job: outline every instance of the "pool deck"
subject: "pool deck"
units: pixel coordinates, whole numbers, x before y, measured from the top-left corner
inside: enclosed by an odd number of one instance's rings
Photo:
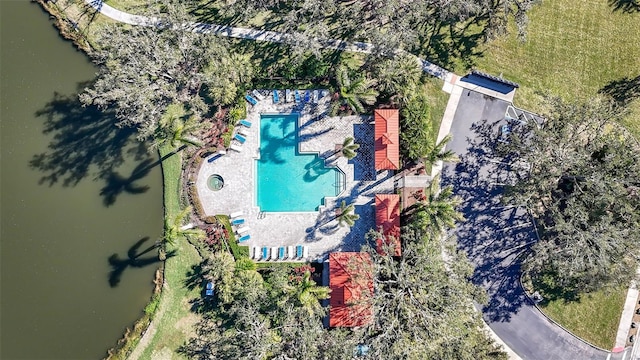
[[[281,103],[274,105],[270,90],[268,95],[255,106],[248,105],[247,118],[253,124],[247,131],[248,136],[240,152],[229,149],[226,154],[210,163],[204,160],[197,177],[198,194],[204,211],[207,215],[229,214],[241,210],[245,221],[243,225],[249,227],[250,240],[241,243],[250,247],[302,245],[309,246],[309,260],[322,260],[332,251],[358,251],[365,240],[365,234],[375,226],[374,207],[374,194],[379,193],[394,193],[394,174],[389,171],[375,172],[373,163],[374,147],[374,128],[371,116],[329,117],[329,95],[320,98],[318,103],[285,103],[284,90],[280,97]],[[282,114],[299,113],[299,151],[309,153],[315,153],[325,160],[326,166],[337,166],[345,175],[345,189],[336,197],[325,198],[325,203],[317,212],[277,213],[260,211],[256,204],[255,183],[255,160],[259,158],[260,138],[260,114]],[[355,213],[361,216],[353,227],[339,226],[335,216],[335,209],[339,207],[342,200],[355,204]],[[351,160],[335,155],[337,145],[341,145],[344,139],[353,136],[360,147],[357,157]],[[207,186],[207,178],[213,174],[220,174],[224,180],[224,187],[218,191],[210,191]]]

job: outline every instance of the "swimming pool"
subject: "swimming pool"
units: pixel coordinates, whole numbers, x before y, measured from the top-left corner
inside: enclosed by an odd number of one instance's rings
[[[257,204],[263,212],[304,212],[317,211],[325,196],[336,196],[342,187],[343,173],[333,168],[325,168],[323,159],[313,154],[299,154],[298,147],[298,114],[288,114],[266,115],[262,114],[260,124],[260,158],[257,162]]]

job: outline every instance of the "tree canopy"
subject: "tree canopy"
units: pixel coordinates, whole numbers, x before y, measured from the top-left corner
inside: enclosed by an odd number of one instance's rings
[[[102,109],[114,108],[119,126],[130,126],[136,128],[140,139],[146,139],[154,133],[168,105],[177,104],[201,114],[207,114],[211,103],[216,105],[227,104],[234,100],[243,82],[248,80],[252,70],[247,60],[240,56],[230,54],[225,40],[219,37],[174,28],[188,19],[187,11],[183,4],[164,1],[165,13],[155,14],[161,21],[158,26],[124,26],[120,24],[104,25],[97,35],[97,49],[91,54],[94,61],[100,68],[95,82],[80,95],[80,100],[87,105],[96,105]]]
[[[548,98],[549,110],[542,128],[531,125],[514,127],[509,143],[501,145],[502,151],[530,166],[530,174],[507,189],[507,202],[526,205],[536,217],[540,238],[526,262],[527,268],[535,273],[553,273],[558,285],[584,291],[594,290],[610,284],[628,284],[638,264],[640,245],[640,149],[638,141],[616,122],[621,110],[611,103],[597,98],[581,104],[569,104],[557,98]]]

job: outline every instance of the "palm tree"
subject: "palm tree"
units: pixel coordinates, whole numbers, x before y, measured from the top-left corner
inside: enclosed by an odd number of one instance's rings
[[[154,141],[153,146],[158,147],[168,144],[175,150],[179,146],[202,146],[202,143],[193,136],[197,131],[203,128],[204,123],[197,121],[196,117],[191,114],[186,114],[183,105],[170,105],[167,109],[165,116],[160,121],[154,135]]]
[[[340,208],[336,217],[338,221],[340,226],[347,225],[350,227],[354,225],[355,221],[359,219],[359,215],[354,213],[355,207],[353,204],[346,205],[346,201],[342,200]]]
[[[337,69],[336,79],[338,84],[341,105],[347,105],[354,113],[364,113],[364,104],[371,105],[375,103],[378,93],[375,89],[371,88],[375,85],[375,81],[367,78],[359,78],[353,81],[349,78],[347,67],[341,67]]]
[[[295,288],[295,292],[296,298],[301,306],[309,311],[310,314],[322,309],[320,302],[320,300],[328,299],[331,290],[327,287],[318,286],[311,278],[311,272],[306,271],[298,285]]]
[[[452,135],[448,133],[440,142],[436,143],[434,147],[429,147],[428,152],[421,158],[426,168],[427,167],[433,166],[436,162],[440,161],[454,163],[459,161],[459,157],[451,150],[445,150],[447,143],[452,139]]]
[[[166,217],[164,223],[164,233],[158,244],[160,248],[160,257],[162,257],[167,245],[175,245],[179,238],[183,237],[192,238],[198,240],[204,238],[205,234],[201,229],[195,228],[188,228],[182,225],[184,218],[192,211],[191,206],[185,208],[172,219]]]
[[[454,228],[456,221],[465,221],[464,216],[455,209],[461,204],[461,200],[458,196],[453,196],[453,186],[448,186],[439,190],[439,177],[435,176],[427,190],[428,194],[425,201],[418,203],[416,211],[413,214],[414,224],[435,234],[441,233],[447,228]]]
[[[357,150],[359,149],[360,145],[354,142],[354,138],[352,137],[348,137],[343,141],[342,145],[341,150],[342,157],[343,156],[350,160],[354,158],[357,154]]]

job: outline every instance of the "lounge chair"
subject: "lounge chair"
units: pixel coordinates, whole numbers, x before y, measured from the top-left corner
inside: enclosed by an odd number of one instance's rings
[[[253,96],[259,100],[260,100],[260,101],[265,99],[265,98],[259,91],[255,90],[253,90],[252,93]]]
[[[241,152],[242,148],[240,144],[231,144],[229,148],[229,149],[239,152]]]
[[[249,234],[247,234],[242,236],[237,240],[240,242],[248,241],[251,237]]]
[[[279,95],[277,90],[273,90],[273,100],[274,104],[280,103],[279,102]]]
[[[290,89],[286,89],[285,92],[285,102],[291,102],[292,100],[292,94]]]
[[[279,256],[278,254],[279,259],[283,260],[286,259],[286,250],[284,246],[280,247],[279,246],[278,252]]]
[[[252,259],[257,260],[261,259],[260,258],[260,249],[257,247],[253,247],[251,253],[251,255]]]
[[[224,154],[218,153],[217,153],[213,155],[208,158],[207,161],[209,163],[211,163],[222,156]]]
[[[237,129],[237,133],[238,133],[244,136],[248,136],[248,128],[244,127],[238,127]]]
[[[239,134],[235,134],[234,137],[234,139],[238,141],[240,144],[244,144],[244,143],[246,140],[247,139],[243,136]]]
[[[304,96],[304,102],[308,103],[310,100],[310,91],[308,90],[306,90]]]
[[[233,219],[239,217],[243,215],[243,211],[237,211],[232,213],[230,213],[229,216],[232,220]]]
[[[243,226],[239,228],[238,227],[237,231],[236,231],[238,235],[243,235],[243,234],[248,232],[251,229],[247,226]]]
[[[314,90],[313,93],[313,103],[318,103],[319,97],[318,90]]]
[[[295,98],[295,102],[298,103],[301,101],[300,95],[298,90],[295,90],[294,92]]]
[[[272,247],[271,250],[271,260],[278,260],[278,248],[276,247]]]
[[[307,259],[309,256],[309,251],[308,246],[303,246],[303,254],[302,258],[305,259]]]
[[[244,224],[245,220],[244,218],[236,218],[232,220],[232,225],[239,225]]]
[[[259,102],[251,96],[249,95],[245,95],[245,99],[250,103],[253,105],[255,105]]]
[[[250,128],[252,124],[251,122],[245,119],[243,119],[239,121],[239,124],[248,128]]]
[[[303,249],[302,245],[297,245],[296,248],[296,258],[302,258],[303,254]]]
[[[267,261],[265,260],[269,260],[269,248],[267,247],[263,247],[262,250],[262,260]]]
[[[287,258],[290,259],[294,259],[296,257],[295,254],[294,246],[288,246],[287,249]]]

